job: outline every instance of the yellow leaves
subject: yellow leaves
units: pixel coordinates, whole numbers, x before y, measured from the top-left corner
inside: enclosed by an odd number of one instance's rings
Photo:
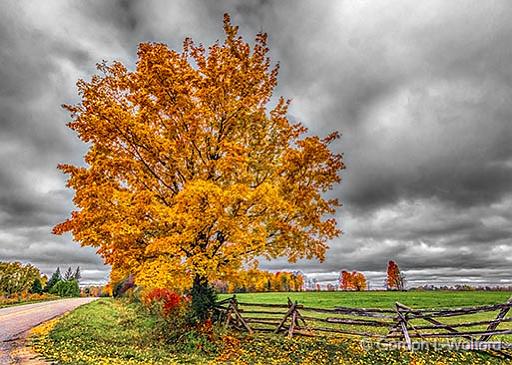
[[[183,291],[191,286],[192,283],[190,274],[180,265],[180,262],[168,257],[162,256],[155,259],[146,260],[137,270],[135,274],[135,284],[149,290],[156,288],[172,288],[178,291]]]
[[[237,292],[255,292],[278,291],[302,291],[304,284],[304,278],[302,274],[298,272],[293,273],[284,271],[273,273],[266,271],[261,271],[256,268],[252,268],[247,270],[242,270],[225,274],[222,278],[223,279],[213,283],[221,293],[223,290],[230,293]]]
[[[327,240],[340,234],[335,221],[325,217],[334,213],[338,201],[324,199],[322,194],[339,181],[338,172],[344,168],[341,157],[330,152],[329,144],[339,136],[332,134],[323,139],[314,136],[302,137],[306,130],[301,124],[291,124],[286,115],[289,102],[282,98],[272,109],[268,104],[277,80],[277,67],[273,68],[269,59],[266,34],[258,34],[253,48],[237,34],[237,28],[224,18],[225,40],[205,48],[186,39],[181,54],[160,43],[144,43],[139,46],[136,70],[130,71],[119,62],[97,65],[101,75],[77,83],[82,102],[74,106],[66,106],[73,119],[69,125],[90,148],[85,157],[87,167],[59,166],[69,177],[68,186],[75,190],[74,204],[78,207],[69,220],[55,227],[54,233],[70,232],[83,245],[98,247],[98,253],[117,270],[134,274],[143,285],[170,280],[173,274],[182,279],[198,275],[214,279],[239,270],[261,256],[272,258],[284,256],[293,261],[302,258],[324,258]]]
[[[118,283],[120,282],[127,277],[130,273],[126,271],[127,270],[117,266],[114,266],[111,271],[110,274],[110,283]]]

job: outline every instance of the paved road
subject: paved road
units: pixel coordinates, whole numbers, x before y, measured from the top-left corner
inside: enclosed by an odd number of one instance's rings
[[[0,309],[0,364],[4,364],[8,363],[8,353],[12,346],[13,341],[19,338],[25,332],[41,323],[74,309],[83,304],[89,303],[97,298],[71,298],[45,302],[10,307]]]

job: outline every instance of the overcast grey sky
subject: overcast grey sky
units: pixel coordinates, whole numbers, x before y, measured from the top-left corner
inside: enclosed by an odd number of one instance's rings
[[[407,274],[410,284],[512,284],[512,21],[511,1],[391,1],[387,0],[357,1],[30,1],[1,1],[0,7],[0,260],[31,261],[49,274],[56,266],[81,265],[85,282],[105,281],[109,271],[91,249],[82,248],[67,237],[52,236],[50,227],[66,218],[72,208],[72,193],[64,188],[65,178],[55,168],[59,162],[80,163],[86,147],[64,126],[69,117],[59,104],[77,102],[76,79],[91,77],[96,61],[120,60],[133,70],[138,42],[147,41],[163,42],[180,49],[184,36],[207,45],[222,37],[222,14],[228,11],[246,39],[252,39],[259,30],[269,33],[272,60],[281,63],[278,94],[292,99],[291,118],[303,122],[314,133],[323,134],[336,129],[344,135],[335,149],[344,153],[346,165],[342,184],[333,192],[344,204],[337,217],[345,234],[331,243],[326,262],[302,262],[293,266],[281,261],[261,263],[266,269],[300,269],[324,281],[334,280],[341,269],[365,271],[373,286],[382,286],[387,260],[394,259]]]

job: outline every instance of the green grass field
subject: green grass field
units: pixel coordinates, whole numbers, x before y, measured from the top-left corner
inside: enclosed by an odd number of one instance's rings
[[[267,303],[286,304],[288,297],[294,301],[295,300],[304,305],[325,308],[333,308],[338,306],[373,308],[394,308],[395,302],[400,302],[413,308],[436,308],[470,306],[504,303],[512,294],[509,292],[500,292],[468,291],[464,292],[444,291],[403,292],[383,291],[348,292],[339,291],[337,292],[287,292],[265,293],[241,293],[235,294],[239,302]],[[232,296],[232,294],[223,294],[218,297],[222,299]]]
[[[276,314],[254,314],[246,311],[263,309],[259,307],[245,306],[244,303],[263,303],[286,304],[289,298],[307,307],[313,307],[331,309],[338,307],[375,308],[395,309],[395,303],[399,302],[414,309],[429,308],[449,308],[487,305],[505,303],[512,293],[505,292],[491,292],[475,291],[459,292],[447,291],[401,292],[374,291],[364,292],[305,292],[289,293],[285,292],[273,293],[241,293],[236,296],[245,317],[249,320],[254,319],[251,327],[255,329],[274,329],[283,317],[286,309],[276,308],[262,308],[267,311],[272,311]],[[306,327],[320,327],[350,331],[371,333],[379,336],[384,335],[388,332],[390,325],[372,326],[348,324],[335,324],[309,320]],[[436,318],[445,325],[451,325],[465,322],[488,321],[496,317],[498,311],[492,311],[460,316]],[[363,320],[367,318],[361,316],[320,313],[304,310],[298,310],[303,316],[320,319],[337,318]],[[462,327],[458,331],[486,331],[487,324],[468,327]],[[415,319],[409,322],[414,326],[427,326],[432,324],[422,319]],[[491,339],[512,342],[512,335],[497,335]],[[499,330],[507,330],[512,329],[512,322],[504,322],[499,325]],[[434,333],[445,333],[448,331],[441,329],[432,329],[425,332]],[[256,323],[264,318],[270,323]],[[221,295],[220,299],[227,298],[231,295]],[[511,318],[512,313],[509,313],[506,318]],[[323,335],[333,335],[323,331]],[[386,319],[389,324],[392,319]],[[450,339],[438,341],[452,341]]]

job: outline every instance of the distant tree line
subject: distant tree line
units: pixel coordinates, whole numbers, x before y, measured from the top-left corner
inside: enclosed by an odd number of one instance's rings
[[[81,296],[88,297],[108,297],[112,296],[112,291],[110,290],[108,285],[87,285],[89,286],[81,287],[80,292],[81,290]]]
[[[410,291],[508,291],[512,291],[512,286],[492,286],[488,285],[482,286],[474,286],[466,284],[446,285],[437,286],[430,284],[419,286],[408,289]]]
[[[59,266],[52,275],[44,288],[44,291],[53,294],[58,295],[62,297],[76,297],[80,295],[79,281],[81,278],[80,266],[79,268],[78,266],[74,272],[71,267],[68,268],[64,275],[62,275]]]
[[[340,273],[337,285],[330,283],[323,287],[315,278],[311,279],[307,279],[303,273],[299,271],[290,272],[286,271],[272,272],[255,269],[249,269],[238,273],[232,277],[227,277],[222,280],[217,280],[212,283],[217,292],[222,293],[257,292],[288,291],[293,291],[314,290],[319,291],[323,289],[329,291],[343,290],[348,291],[361,291],[368,290],[369,286],[366,277],[362,272],[343,270]],[[386,290],[405,290],[405,285],[406,281],[405,276],[394,261],[388,261],[387,274],[385,284]],[[114,295],[122,286],[117,285],[113,287]],[[125,280],[123,285],[130,281]]]
[[[9,298],[21,296],[26,297],[32,294],[41,295],[47,293],[65,297],[80,296],[79,281],[81,277],[80,269],[78,266],[74,271],[69,267],[63,276],[58,267],[49,280],[38,268],[30,264],[23,264],[19,262],[0,262],[0,296]]]
[[[286,271],[272,272],[255,269],[238,272],[235,276],[221,280],[217,280],[212,283],[216,291],[220,293],[232,293],[255,292],[301,291],[304,290],[304,275],[298,271],[290,272]]]
[[[335,284],[329,283],[323,286],[314,278],[307,278],[302,272],[298,271],[288,272],[289,271],[271,272],[256,269],[244,270],[233,277],[228,277],[222,280],[216,280],[213,284],[217,292],[224,293],[251,292],[280,291],[324,290],[331,291],[341,290],[348,291],[360,291],[369,290],[369,284],[366,277],[362,272],[343,270],[340,272],[338,282]],[[401,272],[396,262],[391,259],[387,265],[387,273],[384,285],[387,290],[405,290],[406,282],[405,274]]]
[[[369,284],[364,274],[357,271],[352,271],[342,270],[339,275],[338,286],[327,284],[327,290],[330,291],[338,290],[349,291],[360,291],[369,290]],[[406,279],[404,274],[400,270],[395,261],[389,260],[387,267],[387,273],[384,285],[385,285],[386,290],[405,290]],[[320,290],[320,285],[316,282],[316,290]]]

